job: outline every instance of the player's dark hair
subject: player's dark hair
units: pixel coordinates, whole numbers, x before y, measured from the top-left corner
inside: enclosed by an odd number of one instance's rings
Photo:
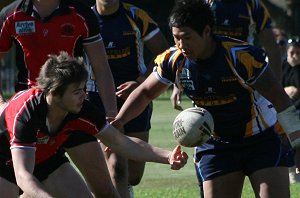
[[[170,28],[174,27],[178,28],[183,27],[187,27],[191,28],[197,32],[198,34],[202,35],[204,28],[208,25],[212,28],[214,24],[214,17],[213,13],[210,8],[209,4],[206,3],[201,0],[177,0],[169,16],[169,26]]]
[[[79,83],[87,81],[88,74],[82,57],[76,58],[69,56],[67,52],[60,52],[60,55],[49,55],[48,59],[42,67],[40,71],[39,75],[37,79],[37,88],[42,89],[45,93],[49,93],[50,91],[55,94],[62,96],[66,90],[67,86],[73,83]]]

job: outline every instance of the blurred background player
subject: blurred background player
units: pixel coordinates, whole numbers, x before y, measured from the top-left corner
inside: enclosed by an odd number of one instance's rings
[[[119,110],[128,96],[139,84],[143,82],[152,71],[154,63],[152,59],[157,55],[169,47],[165,38],[156,23],[149,16],[145,11],[133,5],[117,0],[97,0],[95,5],[92,9],[97,17],[100,27],[109,63],[113,76],[116,89],[116,97]],[[125,159],[112,152],[105,152],[107,160],[113,182],[122,197],[128,197],[128,185],[136,185],[140,183],[144,170],[145,162],[139,162]],[[123,133],[129,136],[135,137],[147,142],[149,139],[150,121],[152,113],[152,104],[149,104],[139,116],[125,125]],[[98,93],[98,89],[92,75],[91,66],[90,68],[90,78],[87,84],[88,99],[104,111],[101,99]],[[150,58],[144,56],[146,49]],[[149,63],[145,63],[145,59],[150,59]]]
[[[15,87],[15,91],[23,90],[35,85],[40,68],[47,59],[49,54],[56,54],[61,51],[65,51],[72,56],[82,56],[84,51],[89,58],[97,84],[100,89],[99,93],[103,101],[105,107],[106,117],[114,117],[117,112],[115,93],[115,88],[112,75],[107,61],[106,54],[96,17],[90,8],[79,1],[59,0],[17,0],[1,10],[0,17],[1,34],[0,35],[0,58],[4,56],[11,48],[15,43],[16,51],[16,64],[18,71],[17,81]],[[85,178],[95,196],[112,196],[117,193],[111,181],[104,157],[96,138],[88,134],[78,132],[72,134],[72,138],[69,138],[64,147],[75,164]],[[5,101],[2,96],[0,102]]]
[[[256,197],[290,197],[288,173],[288,168],[294,164],[292,148],[286,146],[277,132],[280,128],[277,118],[284,130],[288,135],[294,147],[300,147],[300,127],[299,118],[291,101],[280,84],[269,66],[264,50],[256,47],[245,42],[228,37],[218,36],[213,34],[214,17],[209,5],[200,1],[184,0],[174,6],[169,18],[169,23],[176,45],[158,56],[155,61],[157,66],[149,77],[137,88],[130,94],[112,124],[119,127],[140,114],[143,108],[167,89],[172,83],[176,83],[195,104],[208,110],[214,118],[215,128],[213,136],[209,141],[195,148],[195,159],[197,163],[197,173],[203,182],[205,198],[217,197],[240,198],[242,193],[245,177],[248,176]],[[277,111],[272,108],[267,108],[270,100]],[[299,168],[299,155],[297,155],[297,168]]]
[[[85,85],[88,75],[88,73],[83,62],[82,58],[72,58],[65,51],[57,55],[51,55],[42,67],[37,80],[37,86],[33,88],[19,92],[10,99],[1,114],[0,119],[0,168],[0,185],[1,197],[13,198],[19,196],[19,187],[24,193],[24,197],[41,197],[45,198],[56,197],[65,198],[69,197],[83,198],[94,197],[85,183],[75,169],[69,162],[65,155],[58,150],[63,144],[72,134],[78,130],[95,136],[122,156],[143,161],[152,161],[166,164],[170,164],[172,169],[178,170],[186,164],[187,158],[186,153],[182,152],[178,146],[172,151],[157,148],[137,139],[133,140],[122,134],[110,125],[105,118],[105,114],[93,106],[90,102],[86,100]]]

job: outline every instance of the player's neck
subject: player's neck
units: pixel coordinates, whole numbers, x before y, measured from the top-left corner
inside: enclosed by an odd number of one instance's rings
[[[47,106],[48,104],[47,118],[53,122],[55,120],[63,120],[66,116],[69,113],[63,109],[58,105],[53,96],[52,97],[50,93],[49,95],[46,96]]]
[[[201,54],[201,57],[196,58],[200,60],[205,60],[210,58],[211,57],[212,57],[215,52],[217,44],[213,37],[210,37],[206,45],[207,47],[205,51]]]
[[[59,5],[61,1],[62,0],[32,0],[33,4],[37,10],[37,11],[42,18],[49,16]]]
[[[119,1],[114,2],[116,3],[108,4],[103,4],[99,2],[96,2],[96,6],[97,10],[100,15],[110,15],[116,12],[119,8],[119,3],[120,5]]]

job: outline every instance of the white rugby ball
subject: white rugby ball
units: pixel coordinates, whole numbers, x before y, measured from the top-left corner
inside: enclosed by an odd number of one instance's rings
[[[173,135],[175,139],[178,143],[179,144],[186,147],[193,147],[198,146],[206,142],[210,137],[211,136],[214,129],[214,122],[212,116],[206,109],[198,107],[193,107],[184,110],[177,115],[173,123]]]

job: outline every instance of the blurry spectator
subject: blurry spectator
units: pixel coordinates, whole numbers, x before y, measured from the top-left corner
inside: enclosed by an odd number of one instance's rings
[[[287,57],[284,62],[283,64],[282,71],[283,71],[282,84],[286,92],[293,102],[296,108],[299,112],[299,117],[300,115],[300,93],[299,95],[300,87],[300,44],[299,39],[289,39],[288,42],[289,42],[287,46]],[[289,177],[290,179],[290,183],[293,183],[300,182],[300,176],[299,174],[295,174],[295,167],[291,168],[290,169]]]
[[[280,52],[281,56],[281,60],[284,61],[286,59],[287,53],[287,47],[288,39],[286,34],[282,29],[274,27],[273,30],[272,28],[275,38],[276,42],[278,45]]]

